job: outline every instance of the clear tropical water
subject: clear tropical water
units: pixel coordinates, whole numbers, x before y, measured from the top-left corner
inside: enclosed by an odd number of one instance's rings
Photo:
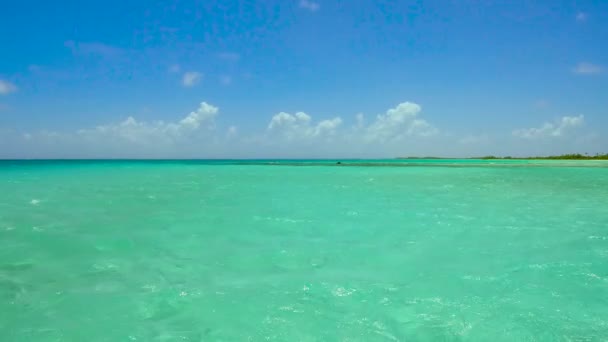
[[[330,161],[102,162],[0,162],[0,329],[2,341],[321,341],[596,341],[608,339],[608,164],[600,162],[428,161],[378,161],[367,167],[356,161],[344,161],[341,167]]]

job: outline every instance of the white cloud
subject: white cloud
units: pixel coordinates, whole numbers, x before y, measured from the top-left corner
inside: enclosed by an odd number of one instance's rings
[[[221,84],[226,86],[231,84],[232,83],[232,79],[231,76],[225,75],[223,75],[219,77],[219,80]]]
[[[269,130],[277,129],[281,127],[289,127],[298,126],[298,122],[299,123],[307,125],[310,121],[310,116],[303,112],[299,112],[294,115],[289,114],[284,112],[281,112],[272,117],[271,121],[268,126]]]
[[[203,76],[201,73],[194,71],[190,71],[183,74],[182,82],[183,86],[188,87],[192,87],[199,83],[201,80]]]
[[[110,141],[114,142],[119,141],[136,144],[154,146],[160,144],[170,144],[176,142],[194,132],[203,126],[209,129],[214,128],[214,120],[218,112],[218,108],[208,104],[206,102],[202,102],[197,110],[192,112],[177,122],[164,122],[162,121],[150,122],[137,121],[134,117],[129,117],[123,121],[117,124],[104,125],[89,129],[82,129],[77,131],[77,135],[87,141],[97,142]]]
[[[168,72],[171,73],[179,73],[181,70],[181,68],[179,64],[174,64],[170,66],[169,65]]]
[[[118,122],[71,131],[57,132],[52,131],[0,133],[0,145],[15,146],[10,149],[0,150],[0,156],[22,157],[113,158],[207,158],[344,157],[448,156],[511,155],[526,155],[555,154],[580,151],[593,152],[601,150],[603,140],[597,139],[576,143],[577,139],[585,134],[592,133],[582,129],[573,134],[575,129],[584,123],[584,116],[567,116],[539,127],[505,131],[494,135],[456,135],[441,132],[422,117],[422,108],[416,103],[404,102],[377,116],[365,116],[361,113],[351,116],[345,120],[339,116],[319,120],[304,112],[289,113],[282,112],[270,117],[266,127],[260,131],[242,131],[227,123],[217,122],[219,109],[203,101],[198,108],[187,115],[167,121],[145,121],[130,117]],[[261,114],[251,110],[252,117]]]
[[[579,22],[585,22],[587,20],[588,16],[586,13],[582,12],[578,12],[576,15],[576,20]]]
[[[434,135],[438,133],[437,129],[424,120],[417,118],[422,108],[417,104],[409,102],[405,102],[400,104],[396,107],[388,110],[385,114],[378,115],[376,119],[371,125],[366,128],[365,139],[370,142],[387,142],[400,140],[407,136],[420,136],[425,137]]]
[[[218,108],[208,104],[206,102],[202,102],[197,110],[192,112],[186,117],[180,121],[180,125],[192,129],[198,129],[202,123],[212,123],[214,119],[218,112]]]
[[[334,119],[320,121],[315,128],[314,132],[314,136],[325,135],[333,135],[338,127],[342,124],[342,119],[338,117],[332,118]]]
[[[7,95],[9,94],[17,91],[17,87],[13,84],[10,82],[4,80],[0,80],[0,95]]]
[[[328,120],[321,121],[315,125],[310,124],[312,120],[309,115],[303,112],[298,112],[293,115],[285,112],[281,112],[273,116],[268,126],[268,131],[283,137],[289,141],[308,139],[319,137],[329,137],[335,134],[336,129],[341,125],[342,119],[338,117]]]
[[[512,132],[514,136],[525,139],[531,139],[554,138],[563,136],[568,133],[572,129],[583,125],[584,121],[584,115],[580,115],[578,116],[565,116],[553,123],[544,123],[541,127],[535,128],[518,129]]]
[[[590,75],[599,74],[604,72],[604,68],[602,66],[586,62],[582,62],[580,63],[571,70],[576,74],[583,75]]]
[[[317,11],[321,8],[320,7],[319,3],[313,1],[305,0],[300,0],[299,5],[299,7],[310,11],[313,12]]]
[[[221,144],[215,122],[219,112],[218,108],[203,101],[197,109],[177,120],[169,121],[140,121],[133,117],[128,117],[121,122],[108,124],[71,131],[58,132],[50,131],[27,132],[21,135],[18,145],[21,151],[0,151],[6,154],[16,154],[22,157],[83,158],[185,158],[209,156],[220,157],[228,151]]]
[[[422,138],[438,134],[438,129],[419,117],[420,106],[414,103],[405,102],[376,117],[373,121],[367,124],[362,113],[355,115],[355,121],[352,126],[344,127],[344,120],[340,117],[316,121],[309,115],[303,112],[292,113],[280,112],[272,117],[267,127],[267,134],[264,139],[266,146],[277,146],[277,142],[282,141],[282,148],[293,147],[303,147],[303,144],[319,153],[327,153],[341,151],[345,153],[355,150],[359,153],[395,153],[399,154],[401,150],[413,149],[426,144],[432,140]]]

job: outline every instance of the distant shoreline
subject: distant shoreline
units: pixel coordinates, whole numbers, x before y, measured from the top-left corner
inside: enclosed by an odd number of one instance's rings
[[[462,159],[495,160],[608,160],[608,154],[585,155],[581,154],[563,154],[565,155],[549,156],[521,157],[516,157],[506,156],[502,157],[494,156],[472,157]],[[399,157],[396,159],[456,159],[454,158],[430,157]]]
[[[224,162],[273,162],[277,161],[282,162],[301,162],[305,161],[316,162],[344,162],[346,163],[359,161],[364,162],[372,161],[409,160],[582,160],[608,160],[608,154],[585,155],[579,154],[564,154],[566,155],[523,157],[497,156],[461,157],[440,157],[428,156],[420,157],[412,156],[408,157],[378,158],[281,158],[180,158],[0,158],[0,163],[11,162],[88,162],[92,163],[97,162],[123,162],[127,161],[138,162],[202,162],[206,161],[219,163]]]

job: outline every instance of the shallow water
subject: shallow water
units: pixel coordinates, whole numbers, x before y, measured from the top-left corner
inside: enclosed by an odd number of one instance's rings
[[[241,341],[245,340],[308,341],[529,341],[600,340],[608,338],[608,163],[594,162],[422,161],[374,161],[376,167],[357,166],[363,161],[345,161],[338,167],[334,161],[176,161],[0,162],[0,329],[3,341]],[[379,167],[391,163],[410,167]]]

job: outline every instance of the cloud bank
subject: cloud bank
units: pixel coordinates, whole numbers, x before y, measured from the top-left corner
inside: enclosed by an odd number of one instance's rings
[[[203,101],[195,110],[173,121],[142,121],[130,116],[119,122],[106,124],[64,132],[50,131],[26,132],[5,132],[0,139],[0,157],[37,158],[308,158],[430,156],[480,156],[488,154],[518,155],[507,147],[513,147],[538,154],[549,153],[559,153],[598,143],[584,136],[580,129],[584,123],[584,116],[565,116],[553,122],[548,122],[537,127],[517,129],[499,136],[483,133],[475,135],[459,135],[441,130],[422,116],[422,106],[412,102],[403,102],[379,114],[368,118],[362,113],[344,117],[334,116],[317,119],[305,112],[281,112],[267,116],[267,122],[258,128],[244,132],[235,126],[222,122],[219,108]],[[534,146],[545,149],[536,151]]]
[[[544,123],[541,127],[520,129],[513,131],[513,135],[520,138],[529,139],[534,139],[555,138],[562,137],[571,132],[575,128],[584,124],[584,118],[583,114],[578,116],[565,116],[553,123]]]

